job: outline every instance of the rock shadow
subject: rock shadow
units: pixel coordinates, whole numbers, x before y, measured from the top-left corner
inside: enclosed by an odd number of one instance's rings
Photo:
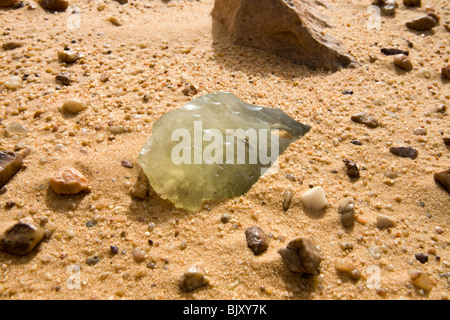
[[[325,208],[321,210],[315,210],[308,208],[307,208],[304,206],[302,206],[303,212],[309,217],[313,219],[319,219],[323,218],[329,209],[330,208]]]
[[[239,72],[243,72],[250,76],[261,77],[265,77],[270,74],[278,76],[284,79],[290,79],[300,77],[308,77],[328,74],[328,72],[319,69],[314,70],[302,65],[295,64],[276,55],[260,49],[237,45],[233,43],[230,35],[225,26],[222,22],[211,16],[212,22],[212,47],[214,54],[215,61],[222,66],[226,68],[232,73]]]
[[[73,204],[75,204],[77,208],[79,204],[91,191],[89,190],[72,195],[68,195],[60,194],[55,193],[49,185],[46,192],[45,201],[46,207],[51,210],[57,212],[66,212],[74,210]]]
[[[31,261],[38,255],[39,251],[39,247],[42,246],[43,242],[45,242],[45,238],[39,245],[34,248],[31,252],[24,256],[20,256],[11,254],[6,252],[0,252],[0,263],[3,263],[7,261],[9,265],[23,265],[27,264]]]

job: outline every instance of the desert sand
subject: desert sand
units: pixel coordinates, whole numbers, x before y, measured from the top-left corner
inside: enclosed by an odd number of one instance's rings
[[[450,83],[441,76],[441,68],[449,63],[449,32],[443,25],[450,20],[450,9],[446,0],[423,1],[422,8],[407,9],[399,0],[395,16],[381,16],[379,30],[368,26],[370,1],[329,1],[330,9],[321,9],[332,27],[326,31],[342,43],[359,63],[357,67],[328,72],[295,65],[269,53],[232,44],[224,27],[210,16],[215,1],[132,1],[124,6],[115,1],[91,1],[71,0],[69,10],[54,13],[44,10],[32,0],[24,0],[25,8],[0,9],[0,42],[17,41],[24,45],[12,50],[0,50],[0,150],[31,149],[21,170],[6,184],[6,192],[0,195],[0,232],[24,217],[32,219],[46,232],[46,239],[25,257],[0,252],[0,299],[43,299],[349,299],[449,299],[450,271],[450,195],[433,179],[433,174],[450,167],[450,153],[442,138],[450,136],[449,115]],[[281,109],[296,120],[312,127],[310,132],[292,144],[280,157],[278,174],[261,177],[245,195],[206,206],[198,212],[185,212],[153,193],[141,201],[129,194],[142,173],[136,158],[151,133],[153,122],[165,113],[187,103],[195,96],[218,91],[231,92],[248,103]],[[317,275],[302,276],[289,271],[277,251],[297,236],[311,239],[319,249],[322,259]],[[90,191],[72,195],[57,195],[50,187],[49,178],[64,167],[74,167],[87,177]],[[191,292],[181,291],[178,282],[184,271],[195,264],[202,264],[210,283]],[[425,12],[425,5],[432,6],[442,22],[429,32],[412,32],[404,23]],[[269,236],[269,248],[257,257],[247,246],[244,230],[256,224]],[[322,186],[330,206],[316,213],[305,209],[300,195],[314,186]],[[413,69],[407,72],[394,67],[392,57],[380,53],[381,47],[408,50]],[[348,196],[354,198],[356,219],[351,229],[342,227],[337,203]],[[351,260],[362,276],[356,280],[336,270],[335,263],[339,257]],[[350,116],[362,110],[374,115],[380,124],[375,129],[352,121]],[[61,111],[64,99],[77,98],[85,103],[86,109],[71,116]],[[84,56],[70,66],[58,61],[58,52],[66,47]],[[431,291],[414,285],[409,271],[418,269],[429,276]],[[419,152],[416,159],[398,157],[389,152],[391,146],[411,146]],[[343,159],[354,161],[359,167],[360,179],[348,178]],[[18,135],[3,134],[8,125],[19,123],[29,131]],[[381,229],[375,223],[380,213],[396,222],[393,227]],[[74,80],[67,86],[55,80],[57,73],[68,71]],[[290,188],[294,194],[288,211],[282,209],[283,193]],[[12,75],[23,79],[14,91],[3,86]],[[199,91],[192,97],[181,92],[190,83]],[[145,255],[136,261],[131,252],[138,247]],[[425,264],[417,260],[417,253],[429,256]],[[113,16],[120,20],[116,25],[107,20]],[[220,221],[223,214],[230,215],[227,223]],[[112,255],[110,246],[118,247],[118,252]],[[109,80],[99,78],[108,71]],[[123,166],[124,159],[133,165]]]

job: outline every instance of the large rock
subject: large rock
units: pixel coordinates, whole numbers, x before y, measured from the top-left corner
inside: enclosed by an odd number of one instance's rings
[[[343,46],[324,32],[325,28],[330,27],[322,16],[316,11],[317,1],[305,0],[216,0],[212,13],[213,17],[223,22],[230,33],[234,43],[261,49],[274,53],[297,64],[305,65],[313,69],[320,68],[335,71],[341,68],[354,65],[355,59],[348,54]]]

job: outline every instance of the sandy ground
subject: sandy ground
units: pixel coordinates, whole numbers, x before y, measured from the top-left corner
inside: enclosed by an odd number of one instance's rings
[[[396,17],[381,17],[381,30],[372,30],[367,27],[369,1],[331,1],[329,33],[341,41],[361,64],[358,68],[329,73],[295,65],[261,51],[232,45],[222,26],[211,19],[213,0],[187,2],[133,1],[133,5],[120,6],[116,1],[69,1],[79,9],[50,14],[39,7],[35,9],[0,10],[0,42],[14,40],[26,43],[22,48],[0,52],[0,102],[1,132],[11,123],[20,123],[30,131],[25,136],[0,138],[0,149],[12,150],[18,144],[32,148],[23,168],[7,185],[7,192],[0,196],[0,230],[5,229],[20,218],[31,217],[52,235],[25,258],[0,252],[0,299],[449,299],[450,261],[449,194],[434,182],[433,173],[450,167],[450,154],[442,139],[450,135],[449,115],[435,111],[441,104],[449,106],[450,92],[449,82],[441,78],[440,69],[449,62],[449,32],[441,24],[450,19],[448,1],[427,1],[441,17],[440,25],[424,35],[407,30],[405,22],[424,12],[425,8],[407,9],[400,3]],[[183,105],[191,99],[180,92],[187,82],[196,85],[199,95],[221,90],[232,92],[248,103],[282,109],[296,120],[313,126],[308,134],[294,143],[280,158],[280,169],[275,176],[261,178],[246,195],[211,205],[195,213],[185,212],[154,195],[140,201],[131,197],[129,190],[141,173],[135,157],[151,133],[152,123],[166,112]],[[302,277],[289,271],[276,251],[298,236],[311,239],[320,248],[323,259],[318,276]],[[92,191],[74,196],[58,196],[49,187],[49,177],[65,166],[72,166],[86,174]],[[203,263],[211,284],[187,294],[179,289],[178,281],[183,272],[194,263]],[[312,186],[323,186],[330,206],[322,213],[311,213],[303,208],[300,195]],[[271,236],[269,250],[256,257],[247,247],[244,232],[251,225],[258,225]],[[379,53],[384,46],[409,50],[414,69],[410,72],[397,71],[392,64],[392,58]],[[355,199],[357,220],[351,230],[343,229],[336,204],[348,195]],[[363,276],[357,281],[336,271],[334,263],[340,256],[352,260]],[[427,293],[413,285],[407,272],[413,268],[429,273],[433,289]],[[69,97],[77,97],[87,103],[87,110],[70,117],[61,112],[62,102]],[[83,59],[66,67],[57,60],[57,52],[66,46],[85,55]],[[352,122],[349,116],[363,110],[375,115],[381,125],[374,129]],[[397,157],[389,153],[390,146],[412,146],[420,152],[416,160]],[[361,178],[352,182],[345,173],[343,158],[354,160],[361,168]],[[1,84],[13,75],[29,75],[16,91],[5,90]],[[396,219],[395,227],[378,230],[375,220],[379,213]],[[56,73],[69,70],[76,79],[69,87],[55,82]],[[288,187],[295,193],[288,212],[282,211],[282,194]],[[135,246],[146,251],[145,262],[135,262],[130,252]],[[112,126],[123,126],[127,132],[113,136],[107,129]],[[428,262],[422,264],[413,257],[415,253],[429,254]],[[116,27],[105,19],[117,16],[125,24]],[[378,247],[382,254],[377,260],[370,254],[369,247]],[[427,135],[413,135],[413,129],[426,127]],[[102,84],[98,77],[109,70],[110,80]],[[95,256],[100,259],[96,265],[86,265],[86,260]],[[221,223],[222,213],[230,213],[230,223]],[[110,255],[110,244],[119,247],[118,255]],[[121,160],[129,160],[135,167],[124,168]],[[296,183],[285,178],[287,172],[296,176]],[[342,91],[352,89],[354,95],[342,95]],[[359,138],[361,147],[349,142]],[[8,200],[16,203],[10,208],[5,204]],[[380,286],[373,287],[374,274]],[[155,223],[154,230],[149,230],[148,223]],[[351,250],[342,250],[345,244],[352,246]]]

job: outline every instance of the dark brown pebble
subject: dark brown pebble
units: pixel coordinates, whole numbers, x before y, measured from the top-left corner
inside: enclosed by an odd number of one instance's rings
[[[425,31],[430,30],[437,25],[435,18],[434,18],[429,15],[425,15],[418,17],[406,23],[406,26],[411,29],[419,31]]]
[[[121,163],[122,166],[126,168],[132,168],[134,167],[132,163],[131,162],[127,160],[123,160]]]
[[[364,112],[360,112],[351,116],[351,120],[354,122],[363,124],[371,128],[374,128],[378,126],[378,122],[376,118],[374,116],[363,111]]]
[[[403,54],[407,56],[409,55],[409,51],[406,51],[394,48],[382,48],[381,51],[384,54],[390,56],[388,55],[392,55]]]
[[[111,254],[115,255],[116,254],[118,253],[119,249],[117,246],[111,245],[110,246],[110,250]]]
[[[416,252],[415,257],[419,262],[423,264],[427,262],[428,260],[428,255],[421,253],[417,253]]]
[[[343,159],[343,161],[346,167],[347,173],[347,175],[351,178],[359,178],[360,176],[360,175],[358,167],[356,163],[352,161],[347,159]]]
[[[435,181],[439,182],[449,194],[450,192],[450,168],[443,171],[434,173],[434,177]]]
[[[260,227],[256,226],[253,226],[248,228],[245,232],[247,244],[249,248],[253,251],[255,255],[258,255],[267,250],[269,242],[267,235],[266,235]]]
[[[444,66],[441,70],[442,76],[448,79],[450,79],[450,65],[446,65],[448,66]]]
[[[128,2],[128,0],[114,0],[117,2],[122,5],[129,3]]]
[[[421,7],[421,0],[403,0],[403,4],[408,7]]]
[[[42,0],[38,3],[45,9],[51,11],[64,11],[68,8],[69,2],[66,0]]]
[[[418,151],[415,149],[411,147],[390,147],[390,152],[395,155],[401,157],[405,157],[413,159],[416,159],[418,155]]]
[[[6,201],[5,205],[5,209],[9,209],[13,207],[16,203],[17,202],[11,201]]]
[[[198,91],[196,87],[192,85],[187,85],[182,91],[182,93],[186,96],[193,96],[198,93]]]
[[[286,248],[282,248],[277,251],[281,256],[287,267],[290,271],[303,274],[303,273],[312,274],[316,272],[319,266],[322,259],[320,254],[317,248],[311,240],[302,238],[297,238],[292,240],[287,244]]]
[[[361,146],[363,144],[357,139],[352,139],[350,142],[355,145]]]
[[[0,151],[0,188],[4,186],[22,167],[23,161],[22,157],[17,154],[13,152],[7,151]]]

